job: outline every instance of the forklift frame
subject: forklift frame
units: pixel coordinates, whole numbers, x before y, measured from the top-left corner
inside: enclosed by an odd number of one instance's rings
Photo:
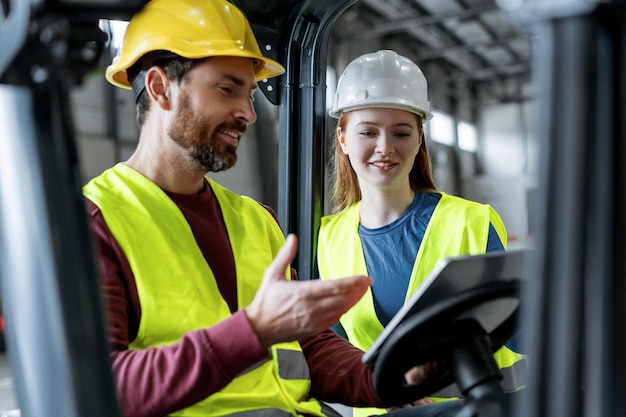
[[[534,1],[526,1],[525,10],[538,34],[534,72],[540,106],[538,128],[541,155],[539,191],[534,201],[536,251],[529,263],[522,326],[530,367],[530,383],[514,410],[515,416],[617,416],[626,409],[626,360],[619,350],[626,340],[626,243],[625,199],[626,175],[619,162],[626,160],[626,35],[626,2],[617,0],[569,8],[560,5],[533,9]],[[19,406],[23,416],[112,417],[120,415],[113,385],[96,269],[81,191],[76,142],[68,98],[69,89],[82,82],[85,72],[97,65],[105,40],[98,28],[98,18],[127,19],[144,4],[143,0],[108,1],[88,0],[3,0],[0,18],[0,103],[5,115],[0,126],[0,264],[7,342]],[[357,0],[233,0],[248,16],[261,44],[271,45],[271,53],[288,71],[262,88],[270,101],[279,106],[279,219],[285,231],[300,236],[300,250],[294,265],[303,279],[312,278],[316,236],[322,209],[325,117],[325,73],[329,36],[336,18]]]

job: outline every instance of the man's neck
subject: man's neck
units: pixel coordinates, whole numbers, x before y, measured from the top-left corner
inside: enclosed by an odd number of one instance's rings
[[[180,159],[183,158],[166,158],[160,153],[155,155],[142,151],[139,146],[137,150],[125,163],[152,181],[161,188],[168,191],[179,194],[195,194],[201,192],[203,188],[205,172],[195,164]]]

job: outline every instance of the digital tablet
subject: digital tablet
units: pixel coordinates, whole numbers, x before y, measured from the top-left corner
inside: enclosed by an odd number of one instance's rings
[[[522,279],[524,259],[531,249],[517,249],[504,252],[491,252],[484,254],[452,257],[441,260],[426,278],[423,283],[413,294],[408,302],[397,313],[362,357],[362,362],[371,367],[375,361],[379,350],[389,336],[399,324],[416,312],[463,291],[482,285],[494,282],[515,280]],[[516,303],[512,305],[501,304],[501,310],[491,311],[490,314],[503,315],[502,321],[508,317],[517,307]]]

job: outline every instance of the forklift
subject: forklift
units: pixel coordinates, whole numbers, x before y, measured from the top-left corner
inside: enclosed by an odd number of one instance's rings
[[[490,333],[480,349],[493,349],[519,330],[529,362],[529,385],[495,412],[492,405],[502,403],[498,390],[474,396],[477,401],[463,415],[495,417],[626,416],[626,358],[619,347],[626,346],[626,219],[626,171],[618,168],[626,156],[626,4],[623,0],[596,2],[569,0],[557,2],[499,0],[499,6],[517,15],[538,34],[533,66],[539,101],[540,183],[533,204],[535,249],[525,258],[522,281],[519,285],[493,286],[444,300],[434,314],[404,321],[381,351],[375,370],[376,384],[384,395],[416,396],[416,390],[386,389],[400,387],[402,369],[391,359],[415,346],[414,330],[427,323],[450,323],[450,318],[489,299],[515,297],[520,305],[497,336]],[[121,417],[114,389],[95,264],[81,191],[77,145],[68,97],[70,89],[82,84],[87,73],[98,66],[109,42],[99,25],[100,19],[128,20],[147,0],[0,0],[0,181],[0,273],[5,337],[22,417]],[[358,0],[231,0],[249,19],[260,45],[287,69],[285,74],[258,85],[270,102],[279,107],[278,216],[284,231],[299,235],[299,253],[293,265],[305,279],[312,277],[317,231],[322,213],[327,53],[331,31],[337,18]],[[461,370],[452,369],[446,378],[457,378],[476,361],[469,359]],[[450,325],[439,341],[458,334],[458,328]],[[418,386],[421,396],[429,387]]]

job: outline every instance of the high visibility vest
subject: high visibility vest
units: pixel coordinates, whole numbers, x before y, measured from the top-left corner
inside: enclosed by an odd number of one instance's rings
[[[231,315],[228,305],[219,292],[214,276],[197,245],[190,227],[175,203],[155,184],[125,164],[120,163],[87,184],[83,190],[84,194],[99,207],[108,227],[128,259],[135,278],[142,314],[137,337],[130,345],[131,350],[176,343],[187,332],[210,327]],[[271,349],[271,358],[248,369],[234,379],[224,388],[192,406],[172,414],[172,416],[216,416],[240,414],[248,416],[262,416],[269,415],[287,416],[303,414],[322,416],[322,408],[319,402],[308,397],[310,389],[310,373],[305,359],[298,342],[275,344]],[[234,194],[207,178],[211,188],[219,203],[231,244],[238,278],[237,287],[239,309],[247,306],[252,300],[262,279],[264,272],[284,242],[284,236],[270,213],[254,200]]]
[[[404,302],[406,303],[439,261],[444,258],[453,256],[482,254],[486,250],[490,222],[506,248],[506,230],[500,217],[491,206],[477,203],[443,193],[442,195],[432,215],[416,257]],[[322,218],[318,239],[317,258],[318,267],[321,279],[336,279],[347,276],[368,274],[361,242],[358,232],[360,220],[359,211],[360,201],[340,212]],[[343,315],[340,321],[350,342],[366,352],[384,328],[376,315],[372,292],[369,288],[359,302]],[[503,346],[494,355],[503,375],[503,387],[507,390],[516,390],[523,384],[524,366],[523,357]],[[452,386],[433,395],[433,400],[455,398],[461,395],[456,386]],[[355,415],[368,415],[359,413],[355,408]],[[367,413],[372,414],[373,410],[368,408]]]

